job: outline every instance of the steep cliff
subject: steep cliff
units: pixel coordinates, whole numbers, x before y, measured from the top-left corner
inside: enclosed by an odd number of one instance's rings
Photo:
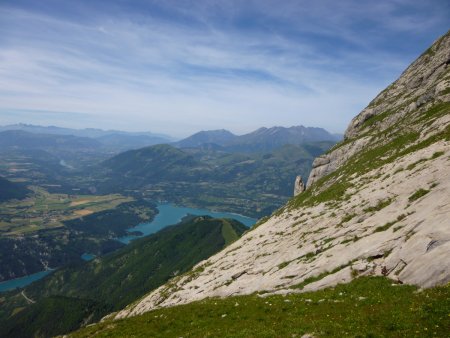
[[[263,291],[269,294],[282,294],[315,290],[351,280],[359,275],[384,275],[399,282],[429,287],[450,281],[450,161],[450,32],[437,41],[406,70],[399,79],[377,96],[350,124],[346,132],[344,141],[316,160],[308,184],[308,189],[297,196],[270,218],[264,219],[240,239],[221,252],[197,265],[190,273],[177,277],[139,301],[115,315],[119,318],[136,315],[153,309],[187,303],[209,297],[249,294]]]

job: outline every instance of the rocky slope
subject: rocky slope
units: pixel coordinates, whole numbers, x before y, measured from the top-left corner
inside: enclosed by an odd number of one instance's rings
[[[262,220],[239,240],[218,254],[200,263],[189,273],[176,278],[114,316],[118,318],[136,315],[156,308],[188,303],[209,297],[250,294],[256,292],[268,294],[281,294],[315,290],[351,280],[359,275],[384,275],[401,282],[427,287],[450,282],[450,171],[450,32],[437,41],[406,70],[399,79],[376,97],[351,123],[346,132],[344,141],[316,160],[308,184],[308,189],[294,198],[284,207],[267,219]]]

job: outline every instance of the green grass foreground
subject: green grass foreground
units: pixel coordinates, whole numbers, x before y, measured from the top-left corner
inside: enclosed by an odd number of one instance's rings
[[[185,305],[148,312],[143,315],[116,321],[107,321],[81,330],[72,334],[73,337],[254,337],[300,337],[307,332],[317,337],[448,337],[450,332],[450,285],[419,291],[415,286],[395,285],[392,281],[382,277],[361,277],[350,283],[315,292],[262,298],[256,295],[233,297],[222,299],[210,299]]]

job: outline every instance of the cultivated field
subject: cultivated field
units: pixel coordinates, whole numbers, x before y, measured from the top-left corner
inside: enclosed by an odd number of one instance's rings
[[[39,187],[30,187],[34,192],[32,196],[22,201],[11,201],[0,204],[0,236],[11,235],[18,235],[44,229],[59,227],[63,226],[63,221],[77,218],[108,209],[112,209],[125,202],[133,201],[132,198],[123,196],[118,194],[112,194],[100,196],[82,195],[51,194]]]

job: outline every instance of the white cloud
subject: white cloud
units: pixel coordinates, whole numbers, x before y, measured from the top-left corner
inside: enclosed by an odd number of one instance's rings
[[[183,136],[201,129],[227,128],[240,134],[262,126],[300,124],[325,127],[333,131],[343,131],[349,121],[375,94],[396,77],[409,61],[403,54],[379,48],[379,43],[373,44],[352,26],[348,19],[358,15],[363,20],[372,20],[385,29],[397,32],[410,29],[416,23],[433,23],[415,12],[397,19],[394,13],[395,5],[385,2],[371,6],[374,12],[366,13],[367,7],[354,2],[339,2],[338,11],[334,2],[303,6],[275,6],[269,1],[258,2],[256,9],[268,23],[260,29],[240,29],[232,24],[245,10],[240,2],[222,2],[210,2],[209,7],[193,2],[194,10],[179,5],[178,10],[182,15],[194,17],[201,25],[192,27],[160,18],[104,14],[82,22],[13,8],[0,7],[0,17],[5,18],[0,30],[6,37],[0,44],[0,123],[14,119],[11,115],[19,111],[36,110],[60,112],[61,122],[83,123],[87,126],[136,130],[149,129]],[[42,125],[57,120],[55,115],[43,116]],[[326,36],[325,41],[316,41],[305,33]],[[339,46],[339,41],[345,41],[356,48]],[[220,21],[213,19],[219,9],[222,16]],[[63,112],[81,112],[82,117]],[[284,27],[270,26],[282,21]],[[17,122],[25,117],[22,113],[17,116]]]

